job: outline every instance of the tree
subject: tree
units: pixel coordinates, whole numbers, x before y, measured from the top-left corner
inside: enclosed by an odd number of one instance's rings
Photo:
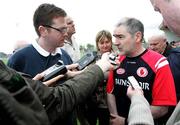
[[[95,51],[95,46],[91,44],[88,43],[87,46],[87,51]]]

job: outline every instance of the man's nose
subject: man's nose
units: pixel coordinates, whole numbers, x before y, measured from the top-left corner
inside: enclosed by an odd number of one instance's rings
[[[64,37],[68,37],[68,33],[66,32],[62,35],[64,35]]]
[[[116,40],[112,43],[116,46],[120,45],[120,41],[116,39],[114,39]]]

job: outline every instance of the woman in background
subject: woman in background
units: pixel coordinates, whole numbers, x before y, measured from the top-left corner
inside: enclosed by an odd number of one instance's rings
[[[96,125],[98,119],[99,121],[99,125],[109,125],[109,115],[110,117],[109,111],[107,106],[106,97],[106,79],[100,83],[97,89],[91,97],[91,98],[87,100],[87,108],[86,117],[90,125]],[[95,41],[96,41],[97,55],[98,53],[97,60],[100,59],[101,55],[106,52],[112,52],[112,36],[110,32],[106,30],[102,30],[97,33]]]

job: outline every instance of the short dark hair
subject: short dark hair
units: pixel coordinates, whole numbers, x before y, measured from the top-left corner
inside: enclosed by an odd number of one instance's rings
[[[40,35],[40,34],[38,30],[39,26],[42,25],[51,25],[53,23],[52,20],[57,17],[66,17],[67,14],[66,13],[63,9],[58,7],[53,4],[43,3],[45,4],[41,4],[36,10],[33,17],[33,21],[34,27],[39,37]]]
[[[135,35],[136,32],[141,32],[142,34],[142,39],[143,41],[144,33],[144,27],[142,23],[142,22],[137,19],[133,18],[129,18],[128,17],[124,18],[118,22],[119,23],[115,26],[118,27],[122,25],[126,27],[128,32],[132,35]]]

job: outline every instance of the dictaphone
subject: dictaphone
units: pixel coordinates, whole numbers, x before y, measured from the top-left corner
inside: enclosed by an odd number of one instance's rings
[[[53,78],[58,75],[63,74],[64,74],[68,71],[67,70],[66,66],[61,63],[58,61],[59,62],[55,64],[46,70],[44,72],[45,76],[44,74],[43,81],[46,81]]]
[[[128,79],[130,83],[130,86],[131,84],[132,88],[137,89],[142,89],[139,84],[137,80],[136,80],[134,76],[129,76]]]
[[[81,59],[76,62],[77,63],[80,65],[76,68],[79,70],[82,70],[83,69],[90,64],[95,61],[95,60],[97,56],[97,52],[93,51],[94,52],[89,52],[84,55]]]

